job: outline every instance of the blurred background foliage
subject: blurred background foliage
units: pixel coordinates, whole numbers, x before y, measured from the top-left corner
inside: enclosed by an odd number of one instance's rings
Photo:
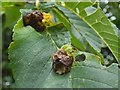
[[[0,16],[1,18],[2,16],[2,87],[4,88],[8,88],[12,86],[13,84],[14,86],[14,80],[12,76],[12,72],[10,66],[8,56],[8,49],[9,45],[12,40],[12,36],[13,32],[12,31],[15,24],[20,17],[21,15],[19,11],[21,9],[34,9],[35,7],[35,3],[33,2],[27,1],[29,2],[2,2],[2,10]],[[119,26],[120,19],[119,14],[120,16],[119,10],[120,12],[120,3],[118,2],[110,2],[106,3],[104,2],[100,2],[100,6],[103,10],[103,11],[110,20],[120,29],[120,24]],[[106,65],[110,65],[111,63],[115,62],[114,58],[112,54],[108,48],[109,47],[105,47],[101,49],[101,52],[105,60]]]

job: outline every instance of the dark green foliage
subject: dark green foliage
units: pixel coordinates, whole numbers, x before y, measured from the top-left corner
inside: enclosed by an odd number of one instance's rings
[[[36,10],[35,3],[24,2],[18,3],[14,3],[4,2],[2,5],[2,20],[3,26],[2,30],[3,36],[3,47],[2,49],[3,53],[2,57],[3,61],[2,69],[3,67],[3,88],[7,87],[9,88],[13,87],[18,88],[118,88],[118,66],[120,61],[118,56],[120,55],[118,42],[120,38],[117,32],[120,30],[114,25],[110,21],[105,15],[100,7],[97,7],[97,3],[85,2],[67,2],[63,3],[67,6],[62,6],[60,2],[55,3],[53,2],[41,2],[42,11],[48,12],[52,14],[54,24],[42,29],[35,26],[39,21],[41,22],[43,18],[41,13],[37,12],[37,13],[32,12],[32,17],[30,13],[26,14],[26,12],[32,11]],[[62,65],[67,64],[62,61],[66,61],[66,57],[72,56],[72,64],[70,64],[70,68],[65,72],[61,75],[55,73],[53,69],[53,62],[52,57],[60,48],[67,44],[68,44],[75,48],[75,50],[67,49],[73,55],[68,54],[67,56],[60,58]],[[108,11],[112,11],[117,19],[113,22],[118,26],[119,17],[116,15],[118,7],[117,3],[107,3],[111,6]],[[30,16],[30,23],[26,22],[26,18],[25,14]],[[44,31],[42,32],[35,32],[37,31]],[[10,50],[8,52],[8,45]],[[117,8],[111,8],[112,6]],[[10,41],[11,42],[10,47],[9,45]],[[8,58],[8,53],[9,55],[9,61]],[[19,12],[22,11],[22,14]]]

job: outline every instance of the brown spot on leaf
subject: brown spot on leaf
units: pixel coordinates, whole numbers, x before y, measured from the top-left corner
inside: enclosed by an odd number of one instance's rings
[[[72,64],[73,62],[73,58],[72,57],[67,55],[66,51],[65,51],[62,49],[58,50],[52,57],[53,61],[52,67],[55,73],[59,74],[63,74],[68,73],[71,69]]]
[[[40,11],[36,10],[37,11],[34,11],[30,13],[26,14],[28,15],[23,16],[23,20],[24,26],[28,26],[28,25],[32,26],[35,30],[39,32],[40,31],[46,30],[44,29],[46,28],[45,25],[42,23],[43,15]]]

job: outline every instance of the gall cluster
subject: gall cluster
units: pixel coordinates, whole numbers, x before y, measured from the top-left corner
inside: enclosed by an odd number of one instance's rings
[[[35,29],[36,31],[41,32],[39,31],[44,31],[46,28],[46,26],[50,26],[52,23],[52,16],[48,13],[43,12],[43,13],[38,10],[34,10],[36,11],[33,11],[29,13],[27,13],[24,17],[23,15],[23,20],[24,26],[28,26],[29,25]]]
[[[52,57],[53,61],[52,67],[55,73],[59,74],[63,74],[68,73],[71,69],[72,64],[73,62],[73,58],[70,56],[67,55],[69,54],[65,53],[67,52],[62,49],[58,50]]]

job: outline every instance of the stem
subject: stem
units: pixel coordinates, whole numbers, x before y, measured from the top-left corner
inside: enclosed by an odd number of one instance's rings
[[[100,4],[99,0],[97,0],[97,8],[100,8]]]
[[[39,0],[36,0],[36,7],[40,12],[41,10],[41,6]]]

